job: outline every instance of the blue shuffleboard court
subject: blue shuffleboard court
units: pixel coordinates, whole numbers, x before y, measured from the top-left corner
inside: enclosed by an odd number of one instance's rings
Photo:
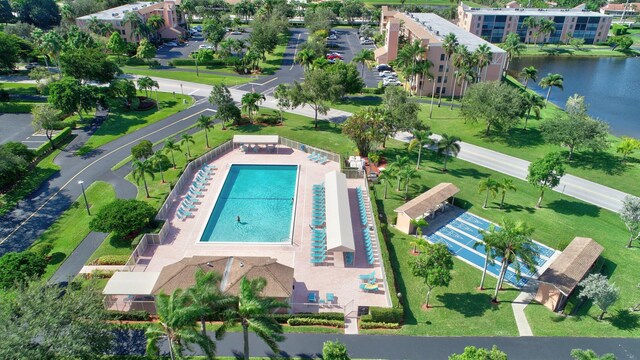
[[[432,243],[440,243],[445,244],[450,251],[457,257],[470,264],[482,270],[485,262],[485,249],[481,230],[489,230],[491,223],[488,221],[467,212],[464,212],[436,230],[433,234],[426,236],[426,239]],[[555,250],[544,245],[534,241],[537,256],[535,257],[537,274],[532,272],[521,263],[520,270],[521,275],[519,279],[516,273],[516,264],[511,264],[506,272],[505,280],[516,287],[520,288],[527,284],[529,278],[536,278],[540,273],[539,269],[546,266],[555,252]],[[501,258],[497,257],[487,265],[487,272],[496,277],[499,275]],[[500,226],[494,225],[498,231]]]

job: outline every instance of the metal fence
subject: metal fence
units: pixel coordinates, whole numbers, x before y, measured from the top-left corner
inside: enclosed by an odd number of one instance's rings
[[[323,156],[326,156],[328,160],[336,162],[341,163],[341,158],[339,154],[334,153],[304,144],[293,140],[282,137],[279,137],[279,143],[282,145],[301,151],[308,153],[314,153],[312,152],[318,153]]]

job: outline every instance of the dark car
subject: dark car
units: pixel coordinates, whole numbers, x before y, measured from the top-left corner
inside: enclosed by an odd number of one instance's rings
[[[377,65],[376,69],[378,72],[389,71],[393,71],[393,68],[390,66],[386,64],[379,64],[381,65]]]

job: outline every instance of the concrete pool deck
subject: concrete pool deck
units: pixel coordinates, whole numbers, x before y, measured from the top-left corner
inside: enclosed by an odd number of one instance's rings
[[[308,153],[285,147],[279,147],[279,153],[244,153],[237,148],[221,156],[212,163],[218,168],[207,185],[196,211],[193,211],[193,216],[183,221],[174,216],[180,202],[175,203],[168,222],[169,232],[164,244],[149,247],[134,271],[160,271],[165,266],[176,262],[185,257],[200,256],[267,256],[277,259],[280,263],[294,268],[294,290],[291,298],[292,310],[298,312],[340,311],[355,312],[358,306],[391,306],[389,294],[386,293],[386,279],[381,268],[381,261],[377,235],[373,240],[375,260],[373,265],[369,265],[366,258],[356,192],[356,187],[362,187],[366,191],[365,179],[348,179],[347,184],[356,249],[353,267],[344,267],[342,253],[329,253],[327,262],[319,266],[311,265],[311,233],[310,226],[312,215],[312,185],[323,183],[325,174],[332,171],[340,171],[340,164],[330,161],[324,164],[318,164],[307,159]],[[207,223],[223,184],[229,168],[232,164],[260,164],[299,165],[298,186],[296,190],[295,213],[293,219],[292,243],[203,243],[198,241],[203,230]],[[365,292],[359,289],[361,282],[359,275],[371,273],[375,271],[379,287],[378,292]],[[314,292],[319,299],[325,299],[327,293],[334,293],[336,301],[333,306],[306,303],[309,292]],[[372,219],[371,209],[367,207],[368,217]]]

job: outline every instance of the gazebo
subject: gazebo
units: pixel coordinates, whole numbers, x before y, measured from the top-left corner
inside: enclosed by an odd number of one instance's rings
[[[412,224],[412,220],[416,220],[422,218],[435,215],[437,211],[444,208],[448,202],[448,198],[452,198],[451,203],[453,204],[455,195],[461,190],[451,183],[441,183],[394,210],[397,214],[397,218],[396,225],[397,229],[405,233],[412,234],[416,227]]]

